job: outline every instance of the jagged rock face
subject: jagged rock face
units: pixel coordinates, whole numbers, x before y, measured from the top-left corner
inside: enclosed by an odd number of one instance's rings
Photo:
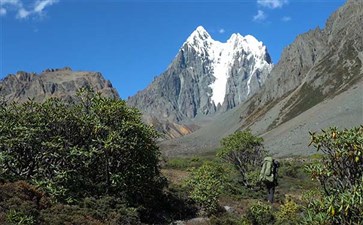
[[[33,73],[19,72],[14,75],[9,75],[0,81],[0,98],[6,101],[13,102],[23,102],[33,98],[35,101],[42,102],[51,97],[56,97],[70,102],[80,88],[85,87],[92,87],[95,91],[100,92],[103,96],[113,98],[119,98],[118,92],[114,89],[109,81],[105,80],[101,74],[97,72],[76,72],[67,67],[63,69],[48,69],[44,71],[39,75]]]
[[[296,88],[303,80],[306,74],[323,53],[325,51],[326,45],[323,34],[319,28],[316,29],[302,35],[299,35],[293,43],[284,49],[280,60],[270,74],[269,79],[264,88],[262,98],[264,104],[273,99],[279,98]]]
[[[329,18],[324,29],[317,28],[306,33],[298,36],[294,42],[285,49],[279,62],[272,70],[268,81],[257,95],[248,102],[247,110],[244,111],[241,117],[246,119],[243,123],[243,127],[250,126],[256,126],[256,119],[267,118],[267,113],[270,119],[267,120],[269,124],[263,128],[259,129],[259,133],[269,130],[291,119],[322,101],[328,98],[331,98],[345,90],[363,78],[363,1],[350,0]],[[270,114],[272,107],[279,108],[279,111]]]
[[[225,43],[213,40],[203,27],[198,27],[190,36],[183,45],[175,58],[167,70],[153,81],[151,85],[144,90],[139,92],[134,96],[128,99],[128,104],[139,108],[143,113],[161,120],[176,122],[188,120],[200,116],[213,114],[220,111],[225,111],[232,108],[245,101],[260,89],[272,67],[272,62],[265,46],[250,35],[244,37],[238,34],[233,34],[229,40]]]
[[[260,49],[262,52],[253,55],[249,54],[241,54],[239,51],[236,56],[233,60],[233,63],[231,67],[229,77],[227,82],[227,86],[226,93],[222,107],[223,111],[233,108],[246,101],[249,97],[258,92],[266,80],[268,75],[273,67],[270,56],[266,53],[266,47],[260,45]],[[256,40],[251,36],[248,37],[252,39],[251,42]],[[258,42],[253,44],[258,45]]]

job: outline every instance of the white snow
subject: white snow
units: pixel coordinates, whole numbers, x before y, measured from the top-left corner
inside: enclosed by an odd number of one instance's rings
[[[247,83],[247,95],[249,95],[251,91],[250,85],[252,77],[255,76],[256,71],[258,70],[262,71],[266,69],[271,70],[272,66],[264,60],[267,52],[265,47],[262,42],[259,41],[254,37],[250,35],[243,36],[237,33],[232,35],[225,43],[213,40],[206,30],[200,25],[189,37],[184,44],[187,44],[195,50],[198,55],[206,57],[211,63],[211,70],[215,80],[209,86],[212,90],[211,100],[216,106],[219,104],[223,104],[226,93],[227,82],[230,75],[231,69],[235,60],[241,63],[242,57],[246,57],[248,61],[253,57],[255,63],[251,65],[250,71],[253,71],[248,78]],[[238,52],[240,58],[236,58]]]
[[[192,47],[195,49],[198,54],[202,54],[205,47],[208,47],[208,43],[209,44],[214,41],[209,34],[202,26],[198,26],[196,30],[190,35],[185,43],[187,43]]]
[[[230,73],[231,65],[233,62],[233,45],[225,45],[227,44],[215,41],[212,49],[211,50],[210,59],[212,62],[212,68],[213,74],[216,80],[208,86],[212,89],[212,94],[211,99],[215,105],[223,104],[226,91],[226,86],[228,78]]]
[[[247,97],[251,92],[251,85],[250,84],[253,76],[252,75],[250,76],[249,77],[247,83]],[[255,68],[252,73],[254,75],[257,71],[257,68]]]

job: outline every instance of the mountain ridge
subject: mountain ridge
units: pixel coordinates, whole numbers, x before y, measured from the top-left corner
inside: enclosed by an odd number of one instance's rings
[[[68,67],[60,69],[47,69],[39,74],[20,71],[15,74],[10,74],[0,81],[0,96],[4,101],[11,102],[24,102],[31,98],[35,101],[42,102],[49,98],[54,97],[60,98],[66,101],[73,101],[73,98],[78,90],[83,87],[90,87],[94,89],[94,91],[100,92],[103,96],[113,98],[119,98],[119,94],[112,86],[111,81],[105,80],[101,73],[97,72],[75,71]]]

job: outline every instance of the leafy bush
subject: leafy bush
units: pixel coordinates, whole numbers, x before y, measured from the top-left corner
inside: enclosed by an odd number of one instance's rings
[[[301,177],[301,173],[304,171],[299,171],[303,169],[301,165],[300,165],[295,162],[296,163],[286,162],[282,162],[279,169],[279,175],[280,177],[285,176],[291,177],[293,178],[297,178]]]
[[[289,201],[289,199],[282,205],[281,205],[279,210],[276,214],[276,224],[299,224],[299,221],[301,221],[300,215],[299,214],[300,210],[300,206],[294,201],[290,199]]]
[[[273,224],[275,220],[275,218],[273,214],[272,207],[270,204],[262,203],[263,202],[258,202],[253,204],[247,209],[246,213],[246,217],[251,224],[256,225],[262,225]]]
[[[33,216],[28,215],[23,212],[22,212],[12,209],[6,215],[5,221],[10,224],[25,225],[30,225],[35,224],[35,222]]]
[[[56,204],[53,206],[43,210],[40,212],[39,221],[42,224],[50,224],[54,225],[59,224],[73,224],[77,225],[86,224],[99,225],[108,224],[112,225],[121,224],[141,224],[139,216],[135,208],[130,208],[125,205],[122,200],[109,197],[104,197],[98,200],[91,198],[86,198],[78,205],[70,205]]]
[[[223,194],[223,195],[232,197],[234,199],[260,199],[264,198],[266,194],[264,188],[263,190],[260,186],[256,186],[253,188],[244,186],[243,181],[241,177],[239,172],[233,168],[234,167],[229,164],[223,164],[223,166],[226,171],[225,176],[226,174],[226,180],[224,185]],[[259,172],[260,168],[256,168],[256,170],[254,171],[250,171],[247,175],[247,179],[250,183],[250,184],[255,182],[252,181],[256,181],[258,180]]]
[[[311,133],[312,139],[311,144],[319,150],[325,153],[325,157],[318,163],[308,166],[307,169],[311,174],[313,179],[317,179],[322,185],[322,193],[316,196],[309,202],[306,210],[305,223],[325,224],[359,224],[363,223],[363,219],[361,215],[363,214],[363,126],[356,128],[348,129],[340,131],[336,128],[330,128],[320,134]],[[322,221],[318,223],[316,221]]]
[[[71,224],[128,224],[165,222],[171,219],[181,219],[195,214],[194,209],[187,200],[165,190],[167,180],[160,174],[159,161],[160,152],[156,144],[157,134],[154,129],[142,123],[140,111],[127,107],[125,102],[121,100],[104,98],[92,91],[82,90],[75,102],[66,103],[56,99],[50,99],[43,103],[38,103],[31,101],[21,104],[0,104],[0,182],[10,182],[20,180],[24,180],[37,186],[41,191],[30,185],[34,189],[34,193],[40,193],[40,201],[35,201],[39,197],[32,197],[29,201],[28,196],[18,192],[14,195],[4,194],[5,189],[0,189],[0,221],[7,220],[18,223],[22,221],[35,221],[35,224],[60,224],[64,221]]]
[[[44,193],[37,189],[33,186],[23,181],[17,181],[19,182],[12,183],[0,184],[0,221],[7,221],[8,223],[25,224],[35,224],[36,219],[39,215],[39,211],[50,206],[50,202]]]
[[[206,214],[212,214],[217,212],[219,207],[218,198],[221,194],[223,190],[224,186],[225,176],[225,171],[221,165],[216,163],[207,162],[200,167],[200,168],[193,170],[189,179],[187,180],[185,185],[190,189],[190,196],[195,202],[199,204]]]
[[[334,195],[327,196],[323,191],[320,195],[313,196],[308,203],[305,214],[304,219],[304,224],[363,224],[362,212],[363,214],[363,179],[361,184],[356,186],[352,190],[348,190],[342,191]]]
[[[0,184],[0,224],[20,224],[28,225],[33,224],[47,225],[66,224],[72,224],[76,225],[85,224],[101,225],[106,224],[112,225],[121,224],[140,224],[140,219],[137,210],[134,208],[127,207],[123,200],[108,196],[99,199],[87,198],[79,202],[79,205],[67,205],[56,203],[52,204],[49,198],[41,191],[34,186],[22,181],[18,181],[13,183]]]
[[[20,105],[14,104],[0,106],[0,178],[12,180],[30,180],[43,188],[57,200],[63,202],[72,203],[86,197],[114,196],[127,199],[128,203],[136,205],[150,202],[161,190],[165,185],[165,181],[161,175],[158,164],[159,160],[159,149],[156,144],[157,133],[150,127],[141,122],[141,115],[136,109],[127,107],[125,101],[105,98],[90,91],[83,90],[75,103],[68,104],[55,99],[51,99],[43,103],[37,103],[30,101]]]
[[[311,173],[313,178],[317,179],[322,185],[327,195],[333,194],[337,191],[342,190],[349,189],[360,183],[363,175],[363,126],[361,127],[340,131],[336,128],[330,128],[326,131],[323,130],[322,134],[311,133],[311,144],[319,151],[325,152],[325,156],[322,160],[322,163],[314,165],[308,167],[309,172]]]
[[[248,180],[249,176],[248,173],[260,167],[263,158],[265,153],[262,142],[264,142],[262,138],[253,135],[249,129],[245,131],[238,131],[222,139],[221,144],[222,148],[218,151],[217,156],[230,163],[238,170],[242,178],[242,183],[246,186],[250,185],[251,181]],[[257,182],[257,179],[252,182]],[[252,178],[253,176],[249,177]]]

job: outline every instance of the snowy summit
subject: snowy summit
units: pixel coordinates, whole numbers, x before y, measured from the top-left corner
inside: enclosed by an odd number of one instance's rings
[[[250,95],[250,82],[253,76],[258,76],[259,72],[267,70],[270,71],[273,67],[265,45],[254,37],[250,35],[243,36],[237,33],[232,34],[230,38],[224,43],[212,39],[209,33],[200,25],[187,39],[183,46],[188,45],[193,48],[200,57],[205,57],[205,59],[211,62],[211,74],[214,78],[214,82],[208,86],[212,89],[211,100],[216,106],[219,104],[223,105],[226,93],[227,81],[231,74],[231,69],[236,63],[240,63],[244,61],[243,58],[251,61],[249,70],[252,71],[247,79],[247,95]]]

